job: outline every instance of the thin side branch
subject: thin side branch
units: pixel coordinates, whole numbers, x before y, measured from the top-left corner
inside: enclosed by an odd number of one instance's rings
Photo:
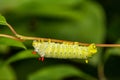
[[[98,66],[98,74],[99,80],[107,80],[104,73],[104,64],[100,63]]]
[[[6,23],[8,27],[12,32],[13,34],[17,35],[17,33],[14,29],[10,24]]]

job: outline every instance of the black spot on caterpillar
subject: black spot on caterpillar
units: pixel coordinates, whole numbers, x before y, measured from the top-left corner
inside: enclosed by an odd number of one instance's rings
[[[32,46],[33,44],[34,49],[35,49],[34,51],[38,53],[42,58],[45,57],[60,58],[66,58],[64,59],[69,58],[75,58],[82,59],[86,59],[86,63],[88,63],[88,62],[87,58],[90,57],[97,52],[97,49],[94,43],[89,45],[90,46],[81,46],[77,44],[79,43],[75,42],[73,43],[75,44],[71,44],[66,42],[61,43],[49,42],[51,41],[47,42],[34,40]]]

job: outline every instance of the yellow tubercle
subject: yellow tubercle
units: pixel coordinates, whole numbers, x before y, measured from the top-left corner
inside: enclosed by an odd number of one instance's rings
[[[49,38],[48,43],[51,43],[51,39],[50,40]]]
[[[78,42],[74,42],[74,45],[79,45],[79,43]]]
[[[41,39],[41,43],[45,42],[44,41],[44,39]]]
[[[86,58],[85,62],[88,63],[88,60]]]

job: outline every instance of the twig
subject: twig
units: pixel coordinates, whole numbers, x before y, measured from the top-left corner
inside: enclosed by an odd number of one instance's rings
[[[103,65],[101,61],[98,65],[98,74],[99,80],[107,80],[104,74],[104,63]]]
[[[5,34],[0,34],[0,37],[4,37],[9,38],[20,41],[22,41],[22,40],[13,36]]]
[[[71,41],[60,40],[54,39],[44,38],[32,37],[24,36],[17,34],[16,36],[20,38],[20,39],[27,40],[42,40],[47,41],[51,40],[52,42],[56,42],[61,43],[65,42],[73,44],[75,43]],[[101,47],[120,47],[120,44],[96,44],[96,46]],[[85,43],[80,43],[80,42],[77,44],[85,46],[87,46],[91,44]]]
[[[16,37],[10,36],[9,34],[9,38],[17,39],[22,40],[42,40],[47,41],[51,40],[52,42],[56,42],[61,43],[66,42],[72,44],[74,44],[74,42],[70,41],[61,40],[53,39],[45,38],[31,37],[19,35],[10,24],[7,23],[8,28],[9,28]],[[96,44],[97,47],[120,47],[120,44]],[[78,42],[79,45],[87,46],[91,44]],[[7,36],[5,35],[4,37],[8,37],[8,34]],[[2,34],[2,36],[3,36],[3,35]]]
[[[10,24],[6,23],[8,27],[12,32],[13,34],[17,35],[17,33],[14,29]]]

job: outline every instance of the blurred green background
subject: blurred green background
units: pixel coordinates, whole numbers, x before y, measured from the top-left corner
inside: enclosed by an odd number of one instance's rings
[[[0,13],[6,18],[7,22],[13,26],[16,31],[20,34],[28,36],[32,36],[48,38],[52,38],[66,40],[82,42],[89,43],[120,43],[120,38],[119,40],[120,34],[119,35],[120,18],[119,1],[117,0],[62,0],[0,0]],[[89,63],[87,65],[83,60],[63,59],[59,59],[45,58],[45,62],[38,61],[38,55],[36,56],[31,54],[34,49],[33,49],[32,45],[32,41],[25,41],[23,44],[20,42],[6,38],[0,38],[0,80],[120,80],[120,68],[119,70],[120,64],[120,48],[98,48],[98,53],[89,59]],[[4,25],[0,25],[0,34],[8,34],[12,35],[11,31],[5,26]],[[27,49],[23,49],[26,45]]]

